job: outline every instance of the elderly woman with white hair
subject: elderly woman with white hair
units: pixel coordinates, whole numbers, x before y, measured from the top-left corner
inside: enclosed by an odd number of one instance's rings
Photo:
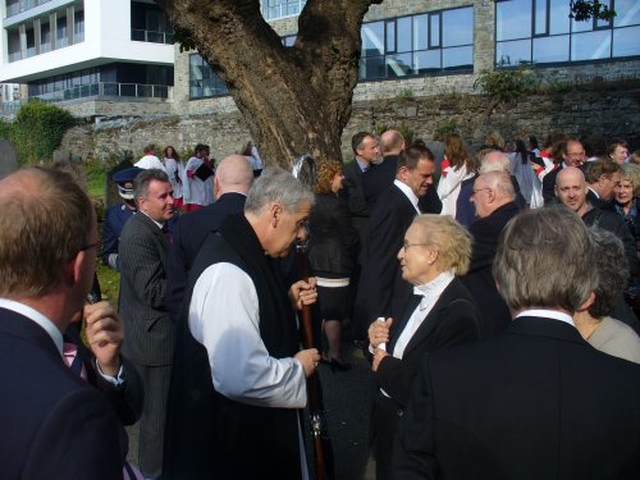
[[[403,317],[373,322],[369,328],[370,351],[373,355],[372,367],[379,388],[375,400],[372,421],[373,452],[376,458],[377,480],[390,479],[391,442],[399,419],[408,400],[410,389],[425,353],[448,348],[479,339],[477,308],[471,295],[458,278],[466,273],[469,267],[471,252],[471,236],[464,227],[449,215],[418,215],[405,233],[404,243],[398,253],[403,279],[414,285],[414,294],[406,306]]]

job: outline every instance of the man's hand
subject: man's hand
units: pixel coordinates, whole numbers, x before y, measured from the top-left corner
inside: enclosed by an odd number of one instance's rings
[[[306,377],[310,377],[314,373],[318,366],[321,357],[317,349],[313,348],[299,351],[294,357],[297,360],[302,364]]]
[[[84,314],[86,325],[86,334],[89,346],[95,356],[102,373],[113,377],[117,376],[120,366],[119,352],[124,338],[124,331],[123,326],[117,314],[108,302],[102,301],[95,304],[89,304],[84,306]]]
[[[290,287],[289,294],[294,310],[301,310],[303,305],[312,305],[317,301],[316,278],[311,276],[307,281],[301,280],[296,282]]]
[[[385,357],[389,356],[389,354],[384,350],[377,348],[376,347],[372,360],[372,364],[371,368],[373,372],[376,372],[378,368],[380,363]]]

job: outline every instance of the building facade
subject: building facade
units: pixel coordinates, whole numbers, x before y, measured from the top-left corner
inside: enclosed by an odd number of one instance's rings
[[[580,23],[570,18],[569,0],[385,0],[381,5],[372,5],[364,20],[362,28],[362,53],[360,61],[360,81],[354,93],[354,102],[407,95],[418,97],[456,92],[472,94],[478,74],[484,70],[531,65],[540,78],[550,83],[581,83],[593,80],[611,80],[640,78],[640,4],[638,0],[610,0],[610,4],[617,14],[612,21],[594,20]],[[176,84],[174,96],[189,114],[231,109],[224,84],[196,52],[179,53],[176,49]],[[304,4],[304,0],[265,0],[263,4],[263,14],[282,38],[285,45],[294,43],[297,26],[297,16]]]
[[[479,73],[496,68],[508,69],[523,65],[532,66],[537,77],[551,85],[640,78],[640,0],[608,0],[617,14],[612,21],[594,20],[578,23],[570,17],[569,0],[385,0],[382,4],[371,6],[363,22],[359,83],[354,92],[354,102],[403,97],[418,98],[441,94],[472,93]],[[121,116],[151,114],[195,115],[234,112],[236,108],[223,82],[196,51],[180,52],[179,45],[172,46],[171,28],[158,7],[149,0],[4,0],[0,5],[3,28],[0,38],[0,82],[28,83],[30,96],[58,102],[77,116]],[[294,43],[297,30],[297,18],[306,0],[261,0],[263,14],[287,46]]]
[[[105,115],[104,109],[115,102],[120,104],[124,114],[128,111],[135,112],[141,103],[153,105],[158,112],[166,111],[174,80],[174,53],[172,29],[161,9],[150,0],[5,0],[0,2],[0,17],[2,21],[2,31],[0,37],[0,83],[16,83],[28,85],[28,97],[59,103],[78,116]]]

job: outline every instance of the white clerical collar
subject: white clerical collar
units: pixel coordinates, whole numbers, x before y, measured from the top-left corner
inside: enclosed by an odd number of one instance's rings
[[[404,194],[409,200],[416,210],[419,215],[421,212],[418,206],[419,199],[418,198],[410,187],[404,183],[397,179],[394,180],[394,185],[398,187]]]
[[[531,309],[527,310],[523,310],[515,316],[516,319],[520,317],[528,316],[533,317],[540,317],[549,318],[567,323],[575,327],[573,319],[569,314],[557,310],[543,309]]]
[[[63,352],[63,337],[62,333],[54,323],[40,312],[25,304],[12,300],[4,298],[0,298],[0,308],[5,308],[28,318],[43,328],[52,339],[62,357]]]
[[[424,310],[431,300],[440,296],[453,279],[455,275],[452,269],[451,269],[441,273],[428,283],[416,286],[413,288],[414,294],[422,297],[419,309]]]

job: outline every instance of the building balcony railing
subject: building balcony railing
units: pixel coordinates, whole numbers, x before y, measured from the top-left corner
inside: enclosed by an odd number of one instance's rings
[[[41,5],[49,2],[53,0],[20,0],[19,2],[13,3],[7,5],[7,10],[6,17],[8,18],[19,14],[23,12]]]
[[[131,39],[134,41],[139,41],[151,43],[174,44],[174,32],[164,32],[147,30],[135,29],[131,29]]]
[[[34,96],[45,102],[53,103],[91,97],[116,97],[139,98],[155,98],[164,99],[168,98],[168,91],[169,87],[165,85],[154,85],[130,83],[118,83],[101,82],[93,84],[81,85],[68,89]]]

